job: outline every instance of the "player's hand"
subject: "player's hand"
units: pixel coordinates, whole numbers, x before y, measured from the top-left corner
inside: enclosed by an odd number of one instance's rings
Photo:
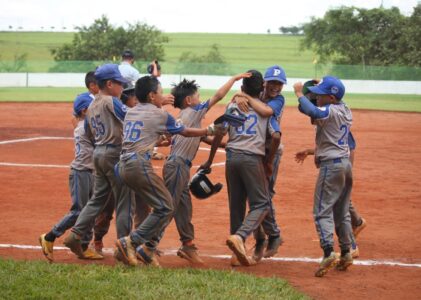
[[[265,161],[264,166],[265,173],[267,177],[271,177],[273,173],[273,163],[271,162],[266,162]]]
[[[173,105],[174,103],[174,96],[171,94],[170,94],[163,95],[163,98],[162,105]]]
[[[297,152],[295,155],[295,160],[297,163],[301,163],[302,164],[308,155],[307,149],[303,151]]]
[[[199,170],[203,169],[209,171],[210,173],[211,167],[211,163],[212,165],[211,161],[207,160],[209,161],[207,161],[199,166]]]
[[[303,85],[302,82],[296,82],[293,86],[294,92],[297,97],[299,97],[303,96],[302,89],[303,89]]]
[[[248,78],[252,76],[252,74],[250,73],[240,73],[242,74],[238,74],[234,76],[233,77],[234,80],[237,81],[241,79]]]
[[[241,111],[245,113],[249,112],[249,107],[247,98],[242,96],[239,96],[235,98],[235,102],[240,110]]]

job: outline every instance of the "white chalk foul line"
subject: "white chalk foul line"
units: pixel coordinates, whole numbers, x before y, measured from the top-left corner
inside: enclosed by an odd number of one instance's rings
[[[71,166],[67,165],[45,164],[22,163],[4,162],[0,162],[0,166],[17,167],[40,168],[65,168],[67,169]],[[38,137],[28,138],[0,141],[0,145],[5,144],[10,144],[17,143],[34,141],[39,140],[74,140],[70,137],[59,137],[43,136]],[[225,162],[217,163],[212,164],[212,168],[213,167],[225,166]],[[206,151],[210,151],[210,148],[200,147],[199,150]],[[157,166],[152,167],[156,169],[160,169],[163,167]],[[199,168],[201,165],[194,165],[193,168]],[[221,150],[216,151],[220,153],[225,153],[225,151]]]
[[[354,261],[354,265],[367,266],[376,266],[380,265],[391,266],[405,267],[416,268],[421,268],[421,264],[411,263],[405,263],[397,261],[387,260],[362,260],[356,259]],[[321,258],[297,257],[271,257],[273,258],[262,259],[266,261],[285,262],[292,262],[315,263],[320,263]],[[31,250],[41,250],[41,246],[24,245],[6,244],[0,244],[0,248],[9,248]],[[201,254],[201,256],[210,258],[225,259],[230,259],[232,255],[211,255]],[[176,256],[177,250],[168,249],[163,251],[165,255],[169,255]],[[66,247],[55,246],[54,249],[55,251],[60,250],[70,250]],[[115,249],[109,248],[104,248],[104,253],[113,253]]]
[[[10,140],[0,141],[0,145],[5,144],[9,144],[25,142],[29,142],[39,140],[73,140],[73,138],[71,137],[57,137],[43,136],[39,136],[41,137],[26,138],[20,139],[16,139]]]

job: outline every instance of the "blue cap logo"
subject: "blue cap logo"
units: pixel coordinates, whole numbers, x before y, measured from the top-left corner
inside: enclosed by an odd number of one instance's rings
[[[273,66],[268,68],[265,73],[264,78],[265,81],[278,81],[284,84],[288,83],[287,82],[286,76],[285,72],[283,68],[277,65],[275,65]]]
[[[322,80],[318,85],[312,87],[308,87],[308,88],[312,93],[320,95],[331,95],[335,96],[337,100],[341,100],[343,97],[345,93],[345,87],[342,82],[338,78],[331,76],[325,76]]]

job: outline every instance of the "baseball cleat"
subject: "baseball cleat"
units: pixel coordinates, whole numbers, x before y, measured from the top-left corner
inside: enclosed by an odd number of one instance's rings
[[[263,258],[265,250],[268,244],[268,241],[265,239],[259,239],[258,241],[257,239],[254,248],[254,250],[252,258],[257,262],[258,262]]]
[[[80,259],[95,260],[99,260],[104,259],[104,256],[100,254],[93,249],[89,248],[83,252],[83,256],[79,258],[82,258]]]
[[[200,257],[198,254],[197,247],[194,245],[183,245],[182,247],[178,249],[177,254],[180,257],[187,260],[193,264],[199,265],[203,265],[205,263],[204,262]]]
[[[357,237],[360,233],[367,225],[367,223],[365,219],[363,218],[361,218],[361,223],[360,225],[353,228],[353,233],[356,240]]]
[[[98,240],[100,241],[95,241],[93,242],[93,246],[95,250],[98,254],[103,255],[103,248],[104,246],[102,240]]]
[[[275,237],[271,237],[269,238],[267,247],[265,252],[264,253],[263,257],[268,258],[273,256],[276,255],[280,246],[283,242],[282,238],[279,236]]]
[[[236,267],[241,266],[241,265],[237,258],[235,254],[234,254],[231,256],[230,263],[232,267]]]
[[[136,256],[138,260],[139,260],[145,265],[153,266],[158,267],[161,265],[155,255],[155,250],[149,248],[143,245],[140,245],[136,250]]]
[[[79,257],[83,257],[83,252],[84,252],[81,245],[81,241],[79,236],[75,233],[74,232],[70,232],[70,233],[64,240],[64,245],[70,249],[74,254]]]
[[[337,265],[339,261],[338,256],[335,252],[332,251],[330,255],[328,257],[324,257],[321,262],[319,267],[315,274],[316,277],[322,277],[332,268]]]
[[[136,258],[136,252],[134,247],[133,246],[129,236],[118,239],[116,242],[116,245],[119,250],[120,256],[118,257],[122,259],[119,261],[121,261],[127,265],[131,266],[135,266],[139,263],[138,262]],[[115,258],[117,258],[116,256],[115,254]]]
[[[350,253],[351,253],[352,258],[358,258],[360,254],[359,251],[359,247],[357,245],[353,245],[355,246],[351,247]]]
[[[227,245],[234,253],[241,265],[246,266],[251,266],[256,264],[256,263],[252,258],[247,255],[242,237],[238,235],[232,235],[227,239],[226,243]]]
[[[353,263],[353,258],[351,253],[350,252],[345,255],[346,256],[341,256],[337,265],[336,264],[336,269],[340,271],[346,271],[348,267],[352,265]]]
[[[41,246],[44,256],[51,262],[53,262],[54,258],[53,257],[53,248],[54,242],[50,242],[44,239],[46,234],[42,234],[39,238],[39,242]]]

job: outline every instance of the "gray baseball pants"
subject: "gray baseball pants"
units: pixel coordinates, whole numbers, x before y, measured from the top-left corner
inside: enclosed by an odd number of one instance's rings
[[[320,163],[320,168],[315,190],[313,212],[316,228],[319,235],[320,242],[320,246],[324,249],[328,247],[333,247],[334,243],[333,235],[335,230],[338,237],[341,250],[349,250],[352,242],[352,232],[349,208],[350,196],[352,188],[352,166],[348,158],[340,158],[332,160],[324,161]]]

